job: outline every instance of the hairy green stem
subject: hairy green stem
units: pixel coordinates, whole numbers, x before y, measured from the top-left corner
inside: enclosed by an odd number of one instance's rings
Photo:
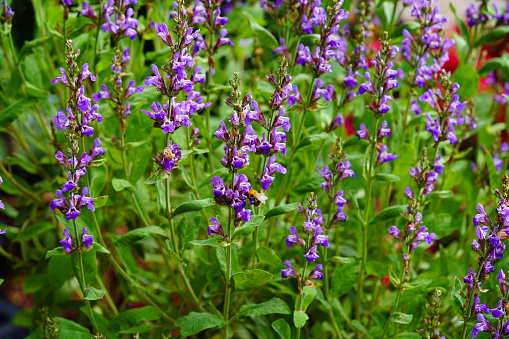
[[[225,286],[226,284],[224,303],[223,314],[226,324],[224,334],[224,338],[226,339],[228,338],[229,320],[229,314],[231,291],[231,285],[230,281],[231,273],[231,260],[232,250],[231,246],[235,246],[232,241],[232,207],[229,207],[228,216],[228,221],[227,232],[229,245],[226,248],[226,258],[225,281]],[[234,184],[235,173],[232,173],[232,189]]]
[[[398,290],[394,306],[391,311],[389,317],[387,321],[380,339],[383,339],[387,333],[393,317],[398,307],[401,295],[403,290],[402,286],[404,282],[406,275],[406,271],[405,267],[402,267],[402,272],[399,285],[398,286]]]

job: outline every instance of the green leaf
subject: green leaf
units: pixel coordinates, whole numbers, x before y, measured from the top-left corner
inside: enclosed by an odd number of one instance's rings
[[[353,320],[352,323],[353,327],[354,327],[362,333],[366,335],[366,337],[370,339],[374,339],[374,338],[362,324],[357,320]]]
[[[214,200],[211,198],[206,198],[208,199],[197,200],[185,202],[178,206],[175,210],[172,215],[172,218],[180,214],[195,211],[199,211],[204,208],[212,206],[215,204]]]
[[[253,317],[266,315],[271,314],[291,314],[291,309],[282,299],[274,297],[268,301],[259,304],[255,304],[243,305],[238,312],[238,316],[241,317],[253,316]]]
[[[272,249],[265,247],[259,247],[256,252],[256,255],[258,259],[258,261],[257,265],[259,266],[265,264],[271,267],[275,266],[280,264],[281,260],[274,252]]]
[[[94,206],[96,209],[101,207],[105,206],[108,200],[108,196],[106,194],[105,196],[101,196],[94,198]]]
[[[279,44],[273,34],[263,27],[258,24],[255,19],[250,13],[244,12],[244,16],[249,20],[250,26],[253,31],[258,39],[262,47],[270,49],[271,51],[275,49]]]
[[[478,46],[492,43],[502,38],[507,34],[509,33],[509,26],[499,26],[490,30],[477,41],[475,45]]]
[[[251,234],[257,226],[258,226],[263,222],[264,218],[264,216],[260,215],[256,215],[251,218],[248,222],[244,223],[234,231],[233,236],[233,242],[237,242],[240,241]]]
[[[236,289],[239,290],[246,290],[254,288],[263,285],[272,279],[272,274],[262,270],[256,269],[254,270],[246,270],[246,271],[234,274],[231,278]]]
[[[284,214],[290,211],[292,211],[296,209],[300,204],[301,203],[295,202],[297,203],[293,203],[284,205],[280,205],[268,211],[265,215],[265,219]]]
[[[116,334],[122,331],[125,331],[134,327],[144,321],[154,321],[160,319],[161,315],[154,307],[150,306],[144,306],[146,307],[137,308],[128,310],[121,313],[112,319],[107,326],[108,336],[112,333]]]
[[[375,10],[375,11],[377,15],[380,19],[383,25],[384,30],[387,30],[391,24],[392,18],[392,14],[394,10],[395,3],[391,2],[384,1],[380,3],[380,4]]]
[[[328,135],[328,134],[324,132],[322,133],[309,135],[303,138],[300,142],[297,147],[297,149],[315,144],[319,141],[327,139]]]
[[[140,228],[130,231],[113,242],[116,247],[126,247],[137,241],[149,236],[158,235],[162,236],[167,237],[166,233],[161,227],[157,226],[150,226],[146,227]]]
[[[87,252],[74,252],[71,256],[71,260],[74,273],[78,281],[82,281],[82,276],[81,269],[78,256],[79,257],[80,255],[83,267],[85,286],[88,287],[94,280],[97,274],[98,270],[96,255],[96,251],[91,251]]]
[[[58,247],[53,249],[46,252],[45,259],[46,260],[53,256],[58,255],[66,255],[65,249],[61,246]]]
[[[367,275],[373,275],[377,277],[383,277],[387,275],[388,273],[388,268],[384,265],[381,263],[377,261],[370,261],[366,263],[366,271]]]
[[[291,339],[291,330],[290,326],[286,321],[286,320],[282,318],[273,322],[271,325],[275,332],[279,335],[281,339]]]
[[[203,240],[194,240],[190,242],[192,244],[198,246],[207,246],[218,247],[222,247],[222,246],[219,242],[219,241],[221,237],[213,237],[215,238],[211,238]]]
[[[102,290],[96,289],[93,287],[89,287],[85,289],[84,294],[84,299],[89,300],[97,300],[102,299],[106,292],[106,290]]]
[[[294,324],[296,328],[302,328],[305,324],[306,322],[309,318],[307,314],[303,311],[299,311],[295,310],[293,316]]]
[[[479,75],[472,65],[462,64],[456,70],[451,78],[451,82],[457,82],[460,86],[460,87],[457,93],[461,99],[470,98],[474,97],[477,93],[480,78]]]
[[[0,278],[0,287],[4,281],[5,280]]]
[[[495,166],[493,158],[490,152],[486,147],[482,147],[483,151],[484,151],[486,163],[488,167],[489,175],[489,182],[491,190],[493,191],[497,188],[499,183],[498,180],[498,173],[496,170],[496,166]]]
[[[339,297],[344,295],[352,289],[355,285],[357,281],[359,273],[359,266],[357,260],[354,260],[348,264],[338,265],[334,270],[332,277],[332,295],[335,297]]]
[[[430,193],[428,197],[435,197],[441,199],[450,198],[454,196],[454,194],[452,190],[445,190],[443,191],[435,191],[431,193]]]
[[[206,329],[213,328],[222,328],[226,324],[225,321],[209,313],[204,313],[190,312],[190,314],[179,320],[179,325],[181,329],[181,335],[185,337],[189,336],[194,335]]]
[[[498,58],[493,58],[487,61],[479,71],[479,75],[483,76],[489,73],[490,72],[500,69],[503,71],[506,77],[506,79],[509,74],[509,59],[506,55],[502,57]]]
[[[134,188],[132,184],[128,181],[123,179],[113,178],[112,183],[114,190],[118,192],[123,190],[127,188],[128,189],[134,191]]]
[[[455,277],[451,295],[453,303],[453,308],[458,319],[463,320],[464,314],[463,306],[465,302],[465,297],[464,299],[461,293],[462,289],[462,285],[460,281],[457,277]]]
[[[469,32],[467,27],[464,21],[457,15],[456,10],[452,3],[449,4],[451,10],[453,13],[456,19],[457,24],[460,30],[461,36],[465,38],[468,43],[470,44],[469,36]]]
[[[405,210],[406,212],[407,206],[405,205],[398,205],[394,206],[391,206],[386,208],[381,211],[370,220],[369,224],[378,224],[382,222],[386,221],[401,215]]]
[[[392,318],[394,322],[404,324],[408,324],[412,321],[413,317],[413,315],[411,314],[407,314],[399,312],[394,312],[393,317],[394,318]]]
[[[399,176],[392,174],[384,173],[381,173],[377,174],[372,177],[372,181],[377,182],[375,181],[394,182],[399,181],[401,180]]]
[[[53,224],[49,222],[42,222],[26,228],[13,239],[13,241],[22,242],[30,240],[54,228]]]
[[[101,245],[95,242],[93,242],[91,247],[86,251],[94,251],[103,253],[110,254],[111,252]]]
[[[35,103],[34,99],[27,98],[23,98],[15,102],[2,111],[0,115],[0,130],[7,127],[22,114],[30,110],[32,105]]]
[[[408,30],[412,35],[420,26],[421,25],[417,22],[404,22],[406,23],[396,25],[396,26],[390,37],[393,38],[401,37],[404,29]]]
[[[92,338],[92,337],[88,329],[70,320],[64,318],[56,317],[54,319],[55,323],[58,323],[58,332],[60,336],[60,339],[88,339]]]
[[[299,295],[296,300],[296,305],[298,305],[302,307],[299,309],[295,308],[300,311],[306,311],[308,306],[312,303],[316,296],[317,291],[316,288],[315,288],[308,286],[304,286],[302,295]],[[302,301],[299,300],[302,298]]]
[[[108,171],[107,167],[104,165],[100,165],[102,166],[95,167],[90,171],[91,173],[91,181],[90,194],[92,197],[99,196],[105,185]]]

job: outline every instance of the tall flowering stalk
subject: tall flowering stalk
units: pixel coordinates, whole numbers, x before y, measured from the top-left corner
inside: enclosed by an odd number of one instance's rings
[[[97,137],[94,141],[94,145],[88,153],[84,149],[84,136],[92,137],[94,129],[91,125],[95,120],[101,121],[102,117],[97,111],[100,106],[91,104],[91,99],[85,96],[85,82],[88,78],[95,82],[95,77],[88,69],[88,64],[84,64],[80,72],[76,59],[80,53],[74,51],[71,40],[67,40],[66,53],[67,70],[60,68],[61,76],[53,80],[52,84],[59,82],[69,88],[70,96],[65,113],[60,110],[54,118],[55,129],[69,131],[64,134],[69,142],[69,146],[66,150],[66,154],[60,151],[55,154],[56,161],[64,167],[68,175],[68,180],[63,184],[62,189],[57,189],[55,198],[50,205],[52,210],[58,209],[65,215],[66,220],[72,220],[74,228],[74,239],[67,228],[63,231],[65,239],[60,242],[67,253],[76,253],[78,259],[80,272],[78,280],[83,294],[87,288],[85,280],[85,274],[81,252],[83,244],[88,249],[92,246],[93,236],[87,234],[87,230],[84,226],[80,238],[75,220],[81,215],[81,209],[85,207],[95,212],[93,197],[88,197],[88,187],[83,187],[80,195],[80,178],[87,173],[87,167],[91,166],[94,159],[105,152],[103,148],[99,147],[100,141]],[[93,314],[89,300],[85,299],[89,317],[95,331],[100,333]],[[83,148],[80,149],[78,140],[81,136]],[[100,230],[96,229],[97,234],[100,234]]]
[[[428,317],[424,318],[424,322],[425,328],[419,330],[418,332],[422,337],[422,339],[445,339],[445,336],[440,336],[439,330],[440,321],[439,323],[440,315],[440,305],[443,299],[442,293],[443,292],[437,289],[432,295],[430,303],[426,305]]]
[[[249,153],[256,151],[255,143],[257,139],[253,127],[249,124],[247,118],[252,97],[249,93],[243,97],[239,89],[242,82],[235,71],[233,80],[230,80],[230,84],[233,88],[231,95],[224,101],[233,109],[233,113],[227,120],[232,130],[227,129],[225,121],[220,121],[220,128],[213,134],[225,143],[224,149],[225,155],[221,160],[221,165],[226,168],[231,175],[231,181],[230,185],[224,183],[222,178],[216,176],[211,179],[214,198],[217,204],[228,208],[228,222],[226,232],[216,217],[209,219],[212,224],[207,227],[209,235],[217,234],[222,237],[226,244],[225,295],[224,299],[223,316],[226,322],[224,337],[228,339],[229,317],[231,290],[232,248],[233,244],[233,232],[241,223],[250,221],[252,217],[251,210],[246,208],[249,201],[248,193],[251,189],[251,185],[247,177],[237,172],[249,165]]]
[[[395,226],[389,227],[389,233],[401,242],[402,246],[402,270],[400,279],[396,283],[397,293],[395,302],[385,326],[381,338],[383,339],[386,335],[395,313],[398,308],[401,295],[410,269],[410,264],[413,252],[423,240],[427,245],[431,245],[436,237],[436,233],[429,233],[427,229],[423,224],[423,218],[422,213],[425,202],[425,198],[434,190],[438,176],[436,164],[430,164],[427,155],[426,148],[423,148],[419,162],[417,166],[410,169],[409,173],[413,178],[417,188],[415,192],[411,187],[406,187],[405,192],[405,196],[410,200],[406,211],[401,214],[406,221],[402,230]]]
[[[295,245],[303,247],[303,255],[304,261],[302,271],[300,276],[289,260],[284,261],[285,269],[281,269],[282,278],[292,277],[291,278],[298,278],[299,295],[296,299],[295,308],[296,312],[306,312],[304,301],[305,297],[304,292],[305,287],[317,288],[317,285],[309,279],[317,279],[322,280],[323,276],[322,272],[323,268],[322,264],[317,264],[313,270],[308,273],[307,268],[309,262],[315,261],[319,258],[318,251],[318,246],[329,247],[329,242],[328,235],[323,235],[322,226],[326,223],[317,204],[315,193],[310,193],[307,200],[307,209],[299,205],[298,212],[305,216],[306,220],[300,230],[305,236],[305,240],[300,236],[299,232],[295,226],[290,226],[290,235],[286,238],[286,243],[289,248]],[[302,325],[296,323],[297,331],[297,339],[299,339]]]
[[[502,187],[494,191],[495,196],[499,199],[496,210],[496,216],[493,222],[481,203],[476,206],[479,213],[474,216],[473,223],[476,228],[475,237],[470,246],[479,256],[478,263],[478,267],[476,271],[471,267],[463,280],[465,284],[468,284],[465,303],[463,307],[465,312],[463,318],[464,322],[461,337],[462,339],[466,338],[468,330],[468,322],[476,317],[478,323],[474,327],[471,338],[475,338],[479,332],[485,331],[505,337],[509,334],[509,321],[502,325],[502,321],[499,321],[496,329],[484,317],[481,312],[492,313],[493,317],[498,319],[504,314],[503,320],[506,316],[506,312],[503,308],[503,301],[508,299],[507,286],[507,281],[502,270],[497,277],[499,281],[501,302],[497,308],[491,310],[485,305],[481,304],[481,296],[489,291],[482,288],[481,284],[489,279],[490,273],[494,273],[494,268],[491,262],[495,260],[503,258],[503,251],[505,248],[503,241],[509,237],[509,208],[506,203],[509,197],[509,176],[505,175],[502,180]]]
[[[327,220],[324,231],[326,233],[332,229],[335,224],[338,228],[335,237],[339,239],[339,228],[338,224],[342,221],[346,220],[346,215],[344,212],[344,207],[347,201],[344,197],[344,193],[341,189],[336,192],[336,186],[342,181],[350,177],[355,178],[355,173],[351,168],[351,161],[345,160],[347,153],[343,151],[343,140],[337,139],[336,144],[336,148],[329,156],[332,161],[332,171],[327,164],[322,170],[317,169],[323,177],[325,181],[321,183],[323,189],[326,193],[329,199],[329,210]],[[329,304],[333,304],[330,295],[329,268],[327,264],[328,251],[328,247],[323,249],[325,266],[324,271],[324,277],[325,281],[324,286],[326,299]],[[341,337],[340,332],[331,308],[328,310],[331,321],[338,337]],[[333,213],[334,204],[337,210]],[[335,245],[338,246],[338,241]]]
[[[160,129],[166,134],[165,148],[154,158],[157,168],[151,175],[157,180],[165,180],[165,200],[166,214],[170,229],[173,248],[171,251],[180,259],[180,253],[177,235],[173,222],[171,203],[170,178],[172,171],[178,167],[182,156],[179,145],[171,141],[170,136],[182,126],[190,128],[192,124],[190,120],[191,116],[211,103],[204,103],[199,92],[194,90],[195,84],[203,82],[204,76],[200,72],[199,66],[194,67],[195,61],[190,52],[199,32],[200,31],[188,26],[188,18],[183,1],[179,1],[177,11],[172,17],[176,24],[174,28],[175,38],[169,33],[167,25],[163,23],[157,25],[157,34],[170,49],[169,62],[161,67],[166,74],[162,77],[156,65],[152,65],[152,75],[145,79],[145,86],[154,86],[157,90],[167,97],[167,103],[153,102],[149,110],[141,110],[154,121],[153,127]],[[195,304],[204,312],[204,309],[197,297],[187,277],[181,259],[177,265],[183,280]],[[185,97],[183,101],[177,102],[178,96]],[[160,246],[164,246],[161,242]]]
[[[376,82],[371,81],[370,71],[366,71],[364,77],[366,81],[359,86],[358,95],[368,93],[372,95],[372,102],[368,105],[368,109],[374,113],[375,121],[373,133],[370,135],[364,123],[360,124],[360,130],[356,132],[357,138],[369,140],[370,144],[367,150],[369,157],[367,159],[366,170],[364,174],[368,185],[367,198],[362,226],[362,245],[359,249],[360,265],[360,272],[358,280],[358,288],[356,304],[356,319],[359,320],[361,315],[362,292],[364,280],[364,270],[367,258],[367,230],[369,219],[369,214],[371,207],[373,177],[375,173],[376,168],[387,162],[391,161],[399,157],[388,152],[388,146],[383,143],[383,139],[390,136],[391,132],[386,121],[382,122],[379,129],[379,119],[390,110],[389,102],[392,100],[390,93],[393,89],[398,87],[397,71],[392,69],[394,66],[393,61],[399,51],[397,46],[390,46],[390,40],[386,31],[380,40],[382,47],[372,62],[375,67],[374,77]]]

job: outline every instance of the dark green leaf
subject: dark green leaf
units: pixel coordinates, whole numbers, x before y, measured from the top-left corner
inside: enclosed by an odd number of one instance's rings
[[[66,255],[65,249],[61,246],[58,247],[47,251],[45,257],[46,260],[55,255]]]
[[[261,215],[257,215],[252,217],[249,221],[243,224],[234,231],[233,237],[233,241],[236,242],[240,241],[251,234],[257,226],[258,226],[263,222],[264,218],[265,217]]]
[[[104,165],[96,167],[95,167],[90,171],[91,173],[91,182],[90,195],[93,197],[98,196],[102,193],[101,192],[105,185],[107,176],[107,167]]]
[[[157,226],[150,226],[146,227],[140,228],[130,231],[116,240],[114,241],[114,245],[118,247],[125,247],[130,245],[135,242],[140,240],[146,237],[155,235],[159,235],[167,237],[166,233],[161,227]]]
[[[30,240],[48,231],[54,227],[53,223],[47,222],[42,222],[26,228],[13,239],[13,241],[16,241],[21,242]]]
[[[255,19],[251,14],[244,12],[244,14],[249,21],[251,29],[252,29],[259,41],[261,47],[270,49],[271,51],[279,45],[276,39],[273,34],[263,27],[258,24]]]
[[[499,26],[490,30],[477,41],[476,46],[478,46],[492,43],[502,38],[507,34],[509,33],[509,26]]]
[[[275,332],[279,335],[281,339],[291,339],[291,330],[290,326],[286,321],[286,320],[282,318],[275,321],[271,325]]]
[[[377,277],[383,277],[387,275],[388,274],[388,270],[386,266],[381,263],[377,261],[370,261],[366,263],[366,271],[367,275],[373,275]]]
[[[208,199],[197,200],[185,202],[178,206],[173,213],[172,217],[176,217],[174,216],[184,213],[195,211],[199,211],[204,208],[211,206],[215,204],[214,200],[211,198],[206,198]]]
[[[207,246],[218,247],[222,247],[222,246],[219,242],[219,241],[221,237],[213,237],[215,238],[211,238],[203,240],[194,240],[190,243],[196,246]]]
[[[115,191],[121,191],[125,189],[134,190],[134,188],[132,184],[126,180],[123,179],[113,178],[112,183],[112,185]]]
[[[91,339],[92,337],[88,329],[70,320],[64,318],[56,317],[54,319],[55,323],[58,323],[58,332],[60,336],[60,339]]]
[[[35,103],[34,99],[29,99],[25,98],[17,101],[6,108],[0,115],[0,130],[7,127],[22,114],[30,110],[32,105]]]
[[[272,279],[272,275],[268,272],[261,270],[256,269],[254,270],[248,270],[243,272],[237,273],[232,276],[233,284],[237,290],[246,290],[254,288],[263,285]]]
[[[220,328],[225,325],[225,321],[209,313],[204,313],[190,312],[190,314],[181,319],[179,323],[181,330],[181,335],[185,337],[193,335],[198,333],[206,329],[213,328]]]
[[[312,303],[316,296],[317,291],[316,288],[315,288],[308,286],[304,286],[303,289],[303,293],[297,297],[297,300],[296,305],[302,305],[300,309],[297,310],[306,312],[308,306]],[[302,301],[299,300],[302,298]]]
[[[386,221],[401,215],[405,210],[406,212],[407,206],[405,205],[398,205],[394,206],[388,207],[381,211],[370,220],[369,224],[378,224],[384,221]]]
[[[352,323],[353,327],[354,327],[362,333],[366,335],[366,337],[370,339],[374,339],[374,337],[373,336],[369,334],[368,330],[357,320],[353,320]]]
[[[82,274],[80,265],[79,261],[79,257],[81,257],[83,267],[85,286],[88,287],[94,280],[97,274],[98,270],[96,255],[96,251],[90,251],[88,252],[74,252],[71,256],[72,267],[78,281],[82,281]]]
[[[308,146],[312,145],[320,141],[327,139],[328,135],[327,133],[323,132],[324,133],[309,135],[303,138],[300,142],[297,147],[297,149]]]
[[[272,249],[265,247],[259,247],[256,251],[256,255],[258,259],[258,261],[257,265],[260,266],[265,264],[272,267],[280,264],[281,260],[274,252]]]
[[[278,298],[273,298],[268,301],[258,304],[242,305],[238,313],[238,317],[257,316],[261,316],[271,314],[291,314],[291,309],[282,299]]]
[[[144,306],[146,307],[137,308],[128,310],[121,313],[112,319],[108,325],[107,328],[108,333],[112,333],[116,334],[134,327],[139,324],[143,321],[154,321],[159,319],[161,315],[154,307],[150,306]]]
[[[84,299],[89,300],[97,300],[102,299],[106,292],[106,290],[102,290],[96,289],[93,287],[89,287],[85,289],[84,294]]]
[[[338,265],[334,270],[332,277],[332,295],[336,297],[342,296],[351,290],[354,286],[357,280],[359,273],[359,266],[357,261],[352,261],[354,262],[348,264],[342,265]]]
[[[265,215],[265,219],[287,213],[288,212],[296,209],[300,204],[301,203],[295,202],[297,203],[294,203],[283,205],[278,206],[268,211]]]
[[[402,24],[398,24],[395,28],[393,32],[390,37],[393,38],[401,37],[404,29],[408,30],[412,35],[420,26],[419,22],[415,22],[411,21],[413,22],[406,22]]]
[[[455,276],[453,287],[451,294],[452,299],[453,303],[453,307],[456,315],[458,319],[463,320],[464,314],[463,305],[465,302],[465,298],[461,295],[462,287],[460,280],[456,277]]]

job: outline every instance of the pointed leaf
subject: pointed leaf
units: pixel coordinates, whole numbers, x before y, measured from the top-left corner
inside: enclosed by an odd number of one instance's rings
[[[258,304],[242,305],[237,315],[240,317],[255,316],[253,317],[271,314],[291,314],[291,309],[282,299],[274,297],[268,301]]]
[[[246,290],[254,288],[263,285],[267,282],[272,279],[272,274],[262,270],[257,269],[253,270],[249,270],[232,275],[233,284],[237,290]]]
[[[265,215],[265,219],[284,214],[290,211],[292,211],[296,209],[296,208],[301,204],[297,202],[295,203],[294,203],[283,205],[278,206],[268,211]]]
[[[113,242],[116,247],[126,247],[137,241],[149,236],[158,235],[162,236],[167,237],[166,233],[161,227],[157,226],[150,226],[146,227],[140,228],[130,231]]]
[[[93,287],[89,287],[85,289],[84,294],[84,299],[89,300],[97,300],[102,299],[106,292],[106,290],[100,290]]]
[[[181,335],[185,337],[189,336],[194,335],[204,330],[211,328],[221,328],[226,324],[225,321],[209,313],[204,313],[190,312],[190,314],[181,319],[178,324],[181,329]]]
[[[286,321],[286,320],[282,318],[275,321],[271,325],[275,332],[279,335],[281,339],[291,339],[291,330],[290,326]]]
[[[172,218],[180,214],[195,211],[199,211],[204,208],[212,206],[215,204],[214,200],[211,198],[206,198],[208,199],[197,200],[185,202],[178,206],[173,213]]]
[[[243,224],[234,231],[233,238],[233,242],[237,242],[240,241],[251,234],[257,226],[258,226],[263,222],[264,218],[265,217],[261,215],[257,215],[252,217],[249,221]]]

